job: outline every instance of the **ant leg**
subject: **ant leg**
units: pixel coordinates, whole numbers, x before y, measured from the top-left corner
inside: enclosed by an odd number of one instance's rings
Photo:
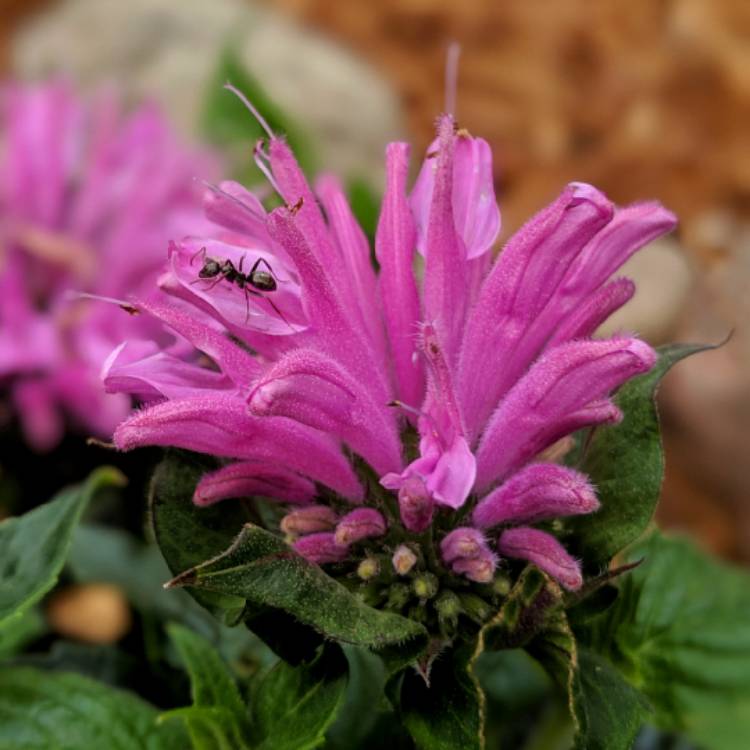
[[[208,286],[203,288],[202,291],[206,292],[211,290],[218,284],[222,281],[224,277],[220,276],[217,280],[213,282],[209,282]],[[192,285],[206,280],[202,278],[198,278],[191,282],[190,281],[190,285]]]
[[[245,290],[247,294],[252,294],[253,296],[257,296],[267,301],[279,317],[283,320],[293,333],[297,333],[292,326],[280,310],[276,305],[271,298],[257,291],[247,288]]]
[[[196,257],[201,254],[203,255],[203,259],[205,259],[207,250],[205,246],[203,246],[195,253],[191,256],[190,263],[191,267],[193,264],[193,262]]]

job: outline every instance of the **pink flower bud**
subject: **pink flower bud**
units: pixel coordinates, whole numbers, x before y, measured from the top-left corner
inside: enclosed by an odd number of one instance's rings
[[[509,529],[503,532],[498,541],[498,549],[500,553],[509,557],[525,559],[531,562],[561,583],[564,588],[571,590],[578,590],[582,584],[582,576],[579,562],[569,555],[556,538],[545,532],[534,528],[520,527]]]
[[[453,572],[465,576],[471,580],[481,583],[487,583],[492,580],[496,567],[497,562],[496,557],[490,549],[482,533],[476,529],[465,527],[459,527],[448,534],[441,542],[441,551],[444,561],[449,564]]]
[[[394,569],[398,575],[403,576],[408,574],[413,568],[417,562],[417,557],[410,547],[404,544],[400,544],[396,549],[392,558],[392,562]]]
[[[328,563],[339,562],[343,561],[348,556],[348,548],[337,543],[333,533],[329,532],[321,532],[304,536],[299,539],[292,545],[295,551],[310,562],[320,565]]]
[[[282,518],[280,525],[281,530],[289,536],[294,537],[325,531],[331,531],[336,527],[337,519],[336,513],[329,507],[324,505],[314,505],[293,511]]]
[[[488,583],[492,581],[497,565],[497,560],[495,555],[488,551],[483,551],[478,557],[472,558],[460,558],[452,563],[453,572],[463,575],[469,579],[478,583]]]
[[[445,562],[450,563],[461,558],[475,558],[480,556],[484,550],[488,550],[487,544],[483,535],[479,530],[467,527],[460,527],[455,529],[445,536],[441,543],[441,550],[442,556]]]
[[[382,536],[386,532],[387,526],[385,519],[375,508],[359,508],[345,515],[336,527],[335,538],[337,544],[347,546],[364,539]]]
[[[422,479],[416,476],[411,476],[404,480],[403,484],[398,493],[400,515],[405,527],[415,533],[421,533],[429,527],[432,521],[434,506],[434,502]]]

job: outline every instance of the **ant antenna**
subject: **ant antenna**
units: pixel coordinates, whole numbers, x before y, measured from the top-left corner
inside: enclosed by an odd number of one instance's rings
[[[224,86],[225,89],[235,94],[250,112],[262,128],[271,139],[275,137],[273,132],[267,122],[257,109],[242,92],[230,83],[228,81]]]
[[[458,74],[458,64],[461,51],[461,47],[459,43],[454,41],[450,43],[446,54],[445,77],[445,110],[447,114],[452,115],[455,120],[456,108],[456,98]]]

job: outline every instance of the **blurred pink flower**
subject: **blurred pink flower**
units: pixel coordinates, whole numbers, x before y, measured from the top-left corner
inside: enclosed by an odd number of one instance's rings
[[[199,484],[195,501],[201,504],[256,491],[281,503],[333,503],[358,505],[335,528],[298,537],[296,550],[317,563],[357,563],[378,548],[386,560],[395,548],[411,554],[409,566],[394,562],[399,572],[418,571],[436,559],[455,574],[485,584],[505,557],[528,559],[569,588],[581,586],[580,567],[551,535],[528,525],[551,518],[595,511],[599,504],[585,475],[539,458],[544,449],[576,430],[622,417],[610,397],[625,381],[652,368],[656,355],[648,345],[628,335],[598,341],[592,337],[599,324],[633,294],[632,283],[610,277],[637,249],[674,227],[675,217],[655,202],[617,208],[593,186],[575,183],[515,234],[494,262],[489,251],[500,228],[488,144],[456,128],[451,116],[443,116],[411,197],[407,195],[408,145],[396,142],[387,146],[387,181],[375,245],[378,273],[370,263],[370,248],[334,177],[321,177],[313,194],[284,141],[271,136],[267,156],[270,178],[287,205],[266,213],[252,195],[231,182],[209,193],[209,216],[227,229],[217,240],[191,238],[177,245],[161,287],[194,307],[195,312],[168,303],[134,302],[190,341],[212,361],[211,368],[175,368],[165,378],[162,362],[111,358],[105,380],[108,389],[162,394],[116,429],[115,442],[123,450],[145,445],[176,446],[235,460]],[[276,289],[259,292],[247,270],[260,267],[274,276]],[[379,478],[381,487],[374,487],[350,454],[357,454]],[[209,284],[197,280],[229,259],[233,264]],[[417,250],[424,256],[423,280],[414,271]],[[237,475],[224,485],[210,477]]]
[[[118,299],[150,289],[165,259],[166,242],[177,232],[204,231],[208,225],[194,194],[193,178],[213,168],[206,155],[184,149],[155,107],[146,106],[124,117],[115,96],[105,92],[86,104],[63,82],[32,85],[8,83],[0,91],[0,382],[31,446],[40,452],[54,447],[62,437],[68,419],[77,430],[106,438],[130,410],[131,399],[123,394],[105,395],[101,389],[100,370],[112,347],[124,339],[152,337],[158,328],[146,316],[126,316],[115,306],[76,296],[79,292]]]

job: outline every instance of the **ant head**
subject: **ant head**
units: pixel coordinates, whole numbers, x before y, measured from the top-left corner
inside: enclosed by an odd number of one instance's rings
[[[217,260],[210,258],[206,258],[202,267],[198,274],[200,278],[209,278],[216,277],[221,271],[221,265]]]

